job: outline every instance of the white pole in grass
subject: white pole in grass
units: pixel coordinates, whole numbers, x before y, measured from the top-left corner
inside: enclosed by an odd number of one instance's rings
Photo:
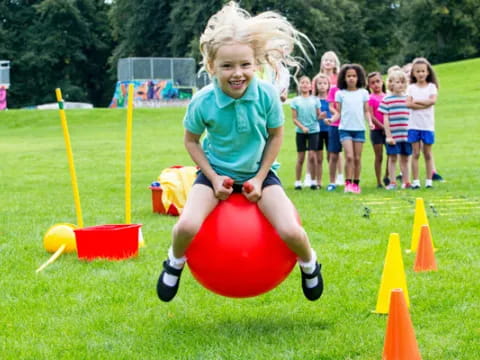
[[[133,108],[134,86],[131,82],[128,87],[128,96],[127,115],[126,138],[126,157],[125,180],[125,223],[130,225],[131,221],[131,158],[132,136],[132,130]]]
[[[66,148],[72,185],[75,205],[77,220],[77,224],[79,228],[83,228],[83,220],[80,199],[76,174],[74,164],[73,154],[72,150],[65,111],[64,108],[64,102],[62,96],[61,90],[62,89],[58,88],[55,90],[56,94],[56,98],[58,103],[61,122]]]

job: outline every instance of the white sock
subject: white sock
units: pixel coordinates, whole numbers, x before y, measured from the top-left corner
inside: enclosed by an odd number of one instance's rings
[[[317,257],[316,252],[312,249],[311,248],[312,255],[311,260],[307,262],[304,262],[299,259],[298,258],[298,262],[300,266],[302,271],[306,274],[312,274],[315,270],[317,261]],[[306,285],[308,288],[312,288],[318,285],[318,278],[316,277],[312,279],[306,279]]]
[[[317,181],[316,180],[312,180],[311,183],[311,185],[317,186]]]
[[[414,179],[412,182],[412,186],[420,186],[420,180],[418,179]]]
[[[295,183],[294,187],[295,186],[296,187],[300,186],[301,187],[302,186],[302,182],[300,180],[296,180]]]
[[[185,263],[186,259],[186,257],[184,256],[180,258],[177,258],[174,256],[172,247],[170,247],[168,251],[168,253],[169,265],[178,270],[182,269]],[[175,286],[178,280],[178,276],[173,275],[166,273],[165,273],[163,278],[163,282],[168,286],[172,287]]]

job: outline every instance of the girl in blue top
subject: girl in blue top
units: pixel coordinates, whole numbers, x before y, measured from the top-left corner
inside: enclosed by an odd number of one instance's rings
[[[317,171],[316,169],[318,187],[321,188],[322,183],[324,148],[326,152],[328,148],[329,126],[327,123],[332,116],[327,98],[330,87],[329,77],[325,74],[321,73],[316,76],[316,81],[314,81],[313,86],[316,90],[318,100],[320,104],[320,113],[318,121],[320,126],[319,139],[319,149],[317,152]],[[328,152],[326,158],[328,162]]]
[[[316,97],[311,95],[312,84],[308,76],[301,76],[299,83],[299,91],[300,95],[294,98],[290,105],[292,112],[292,118],[296,128],[296,136],[297,158],[295,169],[295,174],[296,178],[295,185],[295,190],[302,190],[301,178],[303,165],[305,158],[305,152],[308,151],[308,160],[307,167],[313,179],[310,186],[311,190],[316,190],[317,186],[316,177],[317,153],[319,149],[319,134],[320,128],[318,120],[320,113],[320,105]]]
[[[346,165],[345,163],[346,180],[344,192],[360,193],[361,154],[365,140],[365,119],[367,119],[371,130],[374,128],[370,115],[368,105],[369,95],[366,89],[366,80],[365,73],[361,65],[355,64],[345,64],[341,68],[337,83],[339,90],[335,96],[335,100],[338,105],[338,112],[334,117],[333,122],[340,115],[341,119],[339,127],[340,139],[345,151]]]
[[[315,253],[303,228],[297,222],[294,209],[274,172],[276,158],[282,144],[284,118],[278,93],[272,85],[255,78],[256,66],[269,62],[273,68],[286,65],[298,66],[297,62],[289,55],[295,44],[303,50],[300,38],[305,36],[296,30],[285,18],[273,12],[268,12],[252,17],[235,3],[231,1],[210,19],[200,39],[200,48],[203,58],[203,65],[213,78],[213,83],[197,93],[189,104],[184,121],[185,132],[184,141],[187,151],[201,170],[191,190],[181,215],[172,232],[173,240],[157,284],[157,294],[162,301],[171,301],[178,291],[181,272],[186,261],[185,252],[205,219],[221,200],[226,200],[233,191],[241,191],[248,200],[255,202],[283,240],[298,256],[302,277],[302,288],[305,296],[310,300],[317,300],[323,292],[323,282]],[[253,189],[247,193],[241,186],[247,181]],[[234,180],[234,188],[226,186],[225,180]],[[203,133],[207,133],[202,145],[199,140]]]

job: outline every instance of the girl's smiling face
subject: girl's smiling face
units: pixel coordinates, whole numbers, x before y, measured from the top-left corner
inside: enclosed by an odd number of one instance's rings
[[[323,70],[330,71],[331,71],[336,67],[336,63],[335,59],[334,59],[330,57],[326,57],[322,62],[322,66]]]
[[[309,95],[311,91],[312,88],[310,79],[306,77],[302,77],[299,83],[299,85],[300,93],[303,95]]]
[[[220,87],[224,93],[231,97],[236,99],[241,98],[244,94],[254,76],[255,68],[255,62],[254,51],[250,45],[235,42],[220,46],[217,51],[214,59],[210,62],[209,66],[213,74],[217,79]]]

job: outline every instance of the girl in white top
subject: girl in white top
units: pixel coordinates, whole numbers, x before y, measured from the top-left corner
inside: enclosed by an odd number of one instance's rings
[[[428,188],[432,187],[433,166],[432,153],[432,146],[434,143],[434,131],[435,127],[434,110],[434,105],[437,99],[438,87],[438,82],[434,70],[426,58],[415,58],[412,64],[410,83],[407,90],[407,106],[412,110],[409,123],[408,140],[412,145],[413,152],[412,161],[412,188],[416,189],[420,188],[419,169],[418,163],[423,144],[423,153],[425,161],[426,171],[426,179],[425,186]]]
[[[368,105],[369,95],[366,89],[366,80],[365,73],[361,65],[357,64],[344,64],[340,71],[337,85],[340,90],[335,95],[335,101],[338,106],[338,111],[333,117],[331,121],[333,122],[340,116],[341,119],[339,127],[340,139],[345,152],[346,163],[345,168],[346,179],[344,192],[361,193],[360,185],[361,159],[363,144],[365,141],[365,119],[367,119],[370,129],[374,128]]]

